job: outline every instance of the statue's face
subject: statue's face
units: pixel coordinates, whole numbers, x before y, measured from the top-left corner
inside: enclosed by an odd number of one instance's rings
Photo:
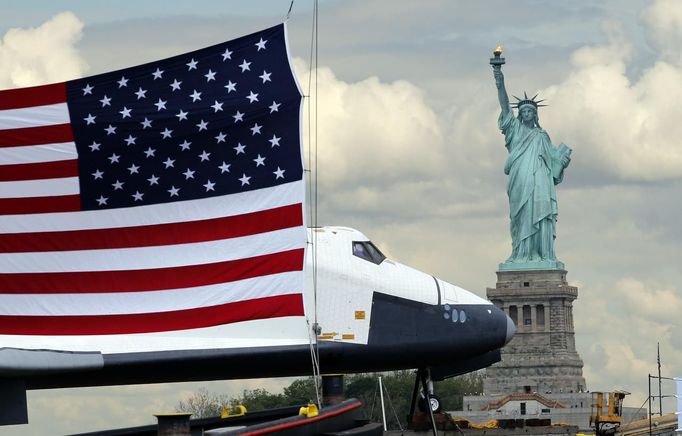
[[[529,122],[534,120],[535,118],[535,112],[533,108],[527,106],[525,107],[524,107],[520,110],[521,114],[521,118],[523,122]]]

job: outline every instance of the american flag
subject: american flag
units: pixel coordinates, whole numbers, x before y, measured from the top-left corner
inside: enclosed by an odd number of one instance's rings
[[[301,96],[289,58],[284,24],[217,45],[148,64],[56,84],[0,91],[0,335],[108,335],[195,329],[244,321],[303,315],[303,269],[305,240],[300,123]]]

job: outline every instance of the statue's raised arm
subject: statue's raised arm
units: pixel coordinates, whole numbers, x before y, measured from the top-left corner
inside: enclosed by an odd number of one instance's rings
[[[492,65],[496,86],[498,90],[498,98],[502,113],[506,114],[510,109],[509,100],[504,81],[504,76],[502,72],[502,66],[505,62],[505,58],[501,57],[502,49],[498,46],[493,53],[494,57],[490,59],[490,64]]]

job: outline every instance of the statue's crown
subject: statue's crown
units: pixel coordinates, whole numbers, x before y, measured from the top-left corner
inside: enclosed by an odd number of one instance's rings
[[[524,91],[524,99],[517,98],[519,97],[514,96],[517,100],[514,107],[517,109],[521,109],[523,106],[530,105],[537,111],[538,107],[543,107],[548,105],[540,104],[540,103],[546,100],[534,100],[539,95],[537,94],[531,98],[528,97],[526,92]]]

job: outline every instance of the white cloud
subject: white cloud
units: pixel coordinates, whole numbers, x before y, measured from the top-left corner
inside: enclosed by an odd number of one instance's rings
[[[635,279],[630,278],[619,281],[616,286],[617,290],[622,296],[625,303],[633,313],[646,317],[655,322],[664,323],[675,322],[679,319],[682,312],[682,299],[673,288],[659,289],[655,289]]]
[[[317,121],[317,139],[319,154],[320,183],[327,187],[338,187],[345,185],[385,186],[402,180],[418,180],[426,178],[443,166],[438,158],[443,142],[436,115],[426,103],[422,92],[417,86],[402,80],[384,84],[375,76],[351,84],[337,78],[329,68],[321,67],[316,73],[319,101],[311,100],[313,110],[317,107],[321,115]],[[297,74],[302,85],[307,88],[308,72],[303,61],[297,60],[296,65]],[[307,129],[303,139],[308,140]]]
[[[35,28],[14,28],[7,31],[0,44],[0,87],[5,88],[30,86],[47,83],[62,81],[80,77],[85,69],[86,65],[74,45],[81,39],[83,24],[72,12],[62,12]]]
[[[682,60],[682,52],[680,49],[682,46],[682,3],[677,0],[657,0],[650,5],[641,15],[642,20],[647,26],[648,36],[651,43],[661,54],[663,58],[679,65]]]
[[[541,95],[548,99],[553,108],[547,111],[542,123],[555,140],[568,142],[589,168],[595,172],[603,172],[624,181],[653,181],[682,177],[682,150],[677,143],[682,134],[682,107],[678,103],[682,98],[682,66],[666,62],[663,55],[638,78],[630,79],[627,74],[631,49],[627,40],[616,24],[609,23],[605,28],[611,42],[607,45],[583,47],[575,51],[572,58],[572,70],[565,81],[541,91]],[[672,31],[675,27],[669,26],[667,30]]]
[[[576,324],[576,346],[585,363],[584,373],[589,390],[604,390],[623,389],[634,394],[626,400],[629,407],[637,407],[647,398],[647,374],[656,374],[657,344],[660,343],[663,376],[676,376],[682,373],[682,353],[676,339],[682,329],[682,321],[679,316],[682,306],[679,289],[672,286],[663,286],[632,278],[624,278],[611,283],[607,282],[581,288],[579,298],[574,304]],[[665,394],[672,394],[673,386],[664,385]]]

